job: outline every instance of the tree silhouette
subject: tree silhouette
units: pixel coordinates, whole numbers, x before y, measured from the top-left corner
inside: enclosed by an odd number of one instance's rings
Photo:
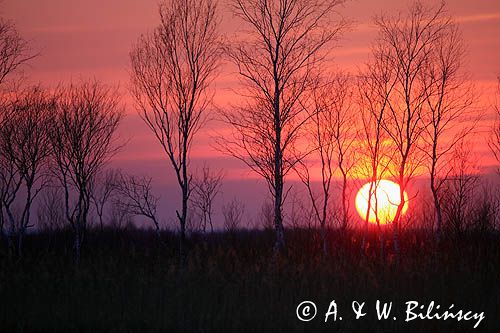
[[[201,170],[201,174],[193,178],[193,195],[192,200],[193,206],[197,209],[201,219],[201,223],[202,231],[205,232],[207,227],[207,222],[210,226],[211,233],[214,231],[212,218],[213,212],[213,203],[215,198],[219,193],[224,175],[222,171],[214,172],[205,164]]]
[[[116,186],[117,196],[115,202],[118,208],[122,211],[134,216],[143,216],[151,220],[155,226],[155,230],[158,236],[160,235],[160,227],[157,215],[157,208],[159,200],[152,192],[152,178],[148,177],[139,177],[130,175],[126,175],[120,172],[117,177]]]
[[[468,77],[463,70],[465,46],[457,25],[449,18],[444,17],[439,28],[441,30],[433,42],[431,51],[425,62],[423,70],[420,76],[424,89],[427,111],[425,116],[428,123],[424,135],[428,147],[423,150],[429,160],[430,187],[434,202],[436,234],[439,240],[442,230],[442,216],[441,189],[446,180],[450,170],[448,163],[451,158],[454,147],[466,138],[474,128],[479,117],[479,113],[473,114],[474,93]]]
[[[389,164],[393,153],[387,144],[388,140],[388,134],[384,131],[383,122],[385,114],[388,110],[388,98],[394,88],[395,80],[391,72],[387,70],[389,65],[388,60],[383,54],[380,49],[380,45],[375,45],[372,52],[373,58],[367,65],[363,72],[360,73],[357,84],[358,88],[357,94],[362,126],[359,135],[361,157],[358,161],[355,172],[369,180],[369,188],[367,200],[367,208],[364,223],[364,229],[362,245],[362,249],[364,249],[368,229],[370,213],[374,213],[379,235],[381,260],[384,256],[383,245],[384,241],[381,229],[381,222],[378,213],[378,205],[377,190],[380,180],[387,176]]]
[[[174,171],[181,191],[182,209],[176,212],[180,225],[180,250],[181,256],[186,233],[186,227],[189,199],[191,192],[190,184],[192,176],[189,166],[190,153],[194,136],[203,124],[207,110],[213,99],[208,90],[215,75],[220,59],[220,50],[218,28],[219,21],[216,11],[216,3],[211,0],[175,0],[160,4],[160,13],[161,23],[152,33],[142,36],[130,54],[132,70],[132,92],[140,115],[157,139],[167,156]]]
[[[119,178],[120,174],[118,170],[110,169],[103,173],[105,174],[99,174],[93,181],[95,182],[91,184],[92,188],[90,192],[91,200],[94,205],[95,211],[98,217],[99,221],[100,230],[103,231],[104,219],[104,215],[106,207],[114,195],[116,191]]]
[[[452,155],[450,161],[450,169],[447,178],[442,187],[440,195],[443,202],[443,214],[447,223],[448,230],[458,237],[462,236],[465,230],[474,220],[475,198],[479,182],[479,177],[477,173],[477,164],[471,151],[470,143],[462,140],[453,147]]]
[[[241,227],[241,223],[243,219],[243,215],[245,210],[245,205],[240,201],[236,198],[234,198],[222,206],[222,213],[224,217],[224,230],[230,233],[234,233]]]
[[[357,137],[354,115],[351,105],[353,101],[353,90],[348,75],[340,73],[318,81],[311,89],[310,106],[306,106],[310,114],[310,123],[306,137],[314,145],[314,152],[308,158],[319,158],[321,174],[319,194],[314,190],[310,172],[312,164],[302,160],[296,169],[300,178],[306,186],[315,216],[319,223],[321,231],[323,254],[327,254],[326,229],[327,225],[333,221],[334,216],[331,205],[332,187],[336,169],[341,174],[340,215],[340,227],[346,229],[349,217],[348,188],[348,176],[350,176],[355,164],[355,156],[353,152],[353,145]]]
[[[377,44],[373,51],[375,58],[384,58],[387,65],[384,70],[387,76],[391,76],[394,81],[391,91],[387,98],[387,110],[384,114],[382,126],[389,137],[395,152],[391,158],[391,166],[389,170],[399,185],[401,199],[392,222],[394,233],[394,247],[399,259],[399,246],[398,237],[400,222],[405,204],[404,193],[407,189],[410,182],[422,167],[426,156],[422,149],[424,145],[423,138],[428,125],[426,117],[429,99],[433,92],[432,88],[426,78],[426,70],[435,53],[437,47],[449,30],[450,20],[446,15],[444,2],[435,8],[425,6],[419,2],[415,2],[410,7],[408,14],[392,17],[383,15],[376,18],[375,23],[379,30]]]
[[[5,19],[0,19],[0,87],[3,93],[0,99],[0,106],[3,110],[0,114],[0,127],[2,127],[4,122],[9,119],[6,113],[12,106],[12,100],[9,96],[12,91],[5,87],[11,75],[19,68],[37,55],[32,53],[26,40],[21,37],[13,24]],[[14,179],[9,176],[14,176],[15,172],[15,168],[12,161],[7,161],[5,156],[0,156],[1,163],[0,168],[0,172],[2,175],[2,182],[0,185],[1,198],[0,203],[0,231],[4,236],[4,200],[10,201],[10,198],[6,198],[15,188],[15,186],[12,187]],[[11,233],[16,231],[12,231],[12,218],[11,221]]]
[[[63,189],[64,197],[65,216],[74,233],[74,248],[76,261],[80,261],[81,247],[87,226],[93,188],[92,186],[106,163],[120,148],[116,143],[116,131],[123,116],[116,90],[106,86],[96,81],[85,81],[60,88],[55,119],[50,129],[50,138],[53,152],[54,174]]]
[[[227,50],[227,54],[237,67],[246,90],[242,94],[247,101],[234,109],[222,111],[222,118],[232,129],[232,137],[225,136],[219,139],[219,149],[244,162],[248,167],[265,179],[273,199],[274,211],[274,227],[276,235],[275,252],[284,249],[285,244],[282,207],[286,197],[285,178],[296,164],[304,155],[298,147],[297,140],[309,117],[299,101],[304,97],[304,92],[309,89],[317,74],[318,65],[324,60],[325,46],[337,38],[346,24],[342,19],[336,21],[332,18],[335,10],[344,1],[340,0],[329,1],[323,0],[291,0],[281,1],[253,0],[247,1],[233,0],[232,5],[233,13],[249,26],[250,30],[242,41],[235,41]]]
[[[53,122],[56,102],[54,97],[47,93],[40,86],[33,86],[17,92],[14,100],[8,103],[2,114],[3,118],[2,125],[0,129],[0,182],[2,190],[1,197],[3,206],[9,221],[11,238],[16,237],[18,255],[22,256],[22,241],[27,228],[32,227],[31,220],[31,209],[33,201],[43,188],[47,180],[45,171],[51,152],[49,137],[49,129]],[[12,209],[22,189],[24,202],[21,212],[17,215]],[[10,244],[14,244],[12,238]]]

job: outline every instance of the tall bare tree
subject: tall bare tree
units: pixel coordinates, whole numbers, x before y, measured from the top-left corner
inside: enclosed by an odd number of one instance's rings
[[[334,80],[335,97],[333,107],[334,111],[332,120],[334,149],[336,157],[336,164],[341,176],[341,196],[340,200],[341,204],[341,210],[340,225],[342,229],[346,229],[348,225],[350,217],[349,200],[349,191],[348,178],[352,176],[359,158],[355,149],[356,140],[358,139],[360,130],[357,120],[354,96],[354,83],[351,77],[346,74],[340,74]]]
[[[385,113],[388,112],[388,99],[393,89],[396,82],[394,73],[390,71],[388,60],[382,53],[380,49],[381,45],[374,45],[373,56],[372,61],[367,64],[366,68],[359,76],[357,84],[358,88],[358,105],[360,112],[362,127],[359,133],[359,140],[361,156],[358,160],[358,164],[355,172],[370,182],[367,200],[367,209],[364,221],[364,234],[362,244],[364,250],[370,215],[374,214],[379,233],[381,259],[383,260],[384,256],[383,245],[384,242],[381,230],[381,222],[378,213],[378,207],[377,188],[381,179],[388,175],[388,169],[392,154],[387,144],[388,136],[384,130],[383,123]]]
[[[379,30],[379,35],[377,41],[378,47],[374,49],[376,58],[381,57],[385,58],[388,65],[386,70],[395,76],[395,82],[387,102],[387,110],[384,114],[382,125],[389,137],[396,153],[392,157],[391,173],[398,183],[400,188],[400,201],[393,221],[394,233],[394,246],[396,254],[399,258],[399,249],[398,234],[403,208],[406,204],[404,194],[417,171],[422,167],[425,156],[422,152],[423,138],[427,125],[426,116],[427,103],[430,89],[425,80],[421,79],[429,60],[433,55],[434,49],[446,33],[450,24],[450,20],[446,14],[444,2],[436,7],[427,7],[418,1],[411,5],[407,15],[377,17],[375,23]]]
[[[302,158],[297,143],[297,139],[308,118],[307,114],[299,102],[314,81],[318,66],[324,59],[326,45],[338,38],[346,23],[343,19],[334,20],[337,8],[344,0],[233,0],[232,5],[233,13],[249,26],[250,30],[240,41],[236,41],[227,50],[229,57],[237,67],[246,90],[243,94],[247,101],[233,110],[222,111],[223,120],[233,128],[233,137],[222,138],[220,145],[223,151],[241,160],[250,168],[265,179],[273,199],[274,209],[274,226],[276,234],[275,250],[279,251],[285,247],[282,206],[286,198],[285,179],[292,168]]]
[[[30,227],[32,203],[46,182],[46,167],[51,150],[49,142],[49,129],[54,120],[55,98],[47,93],[40,86],[33,86],[18,92],[14,100],[10,102],[4,110],[4,119],[0,131],[0,152],[1,156],[0,181],[2,189],[2,204],[8,218],[10,226],[10,237],[17,237],[17,247],[18,255],[22,256],[22,249],[23,237],[26,231]],[[18,215],[14,213],[13,206],[19,197],[20,191],[22,191],[23,207]]]
[[[218,29],[219,21],[216,10],[216,2],[212,0],[175,0],[161,4],[159,9],[161,24],[151,33],[141,37],[130,54],[132,71],[132,92],[141,117],[154,134],[167,156],[174,171],[181,191],[182,209],[176,212],[180,225],[180,253],[186,236],[186,226],[189,198],[191,191],[190,182],[192,177],[189,166],[190,152],[194,137],[203,124],[207,110],[213,100],[209,92],[209,87],[217,71],[221,55]]]
[[[64,192],[64,199],[65,215],[74,232],[74,241],[75,261],[79,261],[81,253],[81,248],[88,220],[88,214],[92,203],[91,198],[92,184],[105,165],[120,147],[116,141],[116,131],[124,114],[119,104],[119,97],[116,90],[95,81],[84,81],[80,83],[60,88],[55,119],[50,129],[50,136],[53,152],[54,172]]]
[[[428,156],[429,161],[430,187],[434,203],[436,236],[440,238],[443,219],[442,215],[441,190],[450,171],[446,158],[450,155],[454,147],[463,140],[474,128],[479,117],[471,107],[474,101],[473,86],[469,82],[468,78],[463,69],[465,50],[464,42],[457,25],[450,19],[444,17],[437,36],[433,42],[431,51],[425,62],[420,78],[424,87],[426,103],[426,113],[428,125],[424,137],[429,145],[423,149]]]
[[[31,50],[27,41],[20,36],[13,23],[4,19],[0,19],[0,89],[4,90],[9,77],[20,67],[36,56]],[[0,127],[3,123],[8,118],[4,110],[8,110],[11,100],[4,98],[10,94],[3,94],[0,100],[0,106],[3,110],[0,114]],[[4,236],[4,215],[3,198],[0,202],[0,233]],[[0,166],[2,174],[7,174],[14,170],[12,164],[6,166],[6,161],[2,161],[3,166]],[[4,183],[0,189],[2,197],[5,199],[4,193],[13,189]],[[0,156],[0,160],[5,157]],[[3,168],[7,166],[7,170]]]
[[[205,164],[201,170],[201,174],[193,178],[193,193],[192,202],[195,209],[196,207],[201,219],[201,227],[203,232],[206,232],[207,224],[209,224],[211,232],[213,232],[213,223],[212,219],[213,211],[213,204],[216,197],[219,193],[224,175],[222,171],[214,172]]]

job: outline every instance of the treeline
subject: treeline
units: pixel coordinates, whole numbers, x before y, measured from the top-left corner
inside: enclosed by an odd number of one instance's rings
[[[368,233],[370,211],[378,212],[376,190],[381,179],[391,179],[399,185],[401,198],[392,221],[375,220],[380,243],[384,244],[382,225],[388,223],[392,229],[392,242],[396,256],[400,253],[399,234],[403,225],[413,217],[402,213],[407,202],[404,195],[418,176],[428,176],[432,218],[437,243],[451,228],[459,234],[473,219],[489,230],[495,229],[498,217],[497,192],[471,208],[471,204],[478,196],[478,166],[470,151],[472,137],[486,111],[479,106],[478,94],[465,67],[466,47],[458,23],[448,14],[444,2],[429,6],[414,1],[403,14],[377,16],[373,23],[378,31],[369,60],[357,73],[333,72],[330,57],[343,33],[354,25],[339,14],[340,7],[349,4],[342,0],[231,1],[230,9],[246,29],[235,38],[225,38],[220,30],[221,18],[216,0],[173,0],[159,5],[160,24],[151,32],[141,36],[130,51],[131,76],[130,91],[139,115],[157,140],[173,170],[180,194],[180,207],[176,212],[182,257],[189,229],[214,230],[213,203],[220,189],[224,173],[205,167],[196,174],[190,164],[190,155],[195,136],[211,117],[222,121],[229,132],[215,138],[215,145],[219,151],[239,159],[266,182],[271,200],[263,217],[275,231],[275,254],[286,250],[285,234],[286,216],[283,208],[292,188],[286,181],[295,173],[304,185],[309,219],[319,226],[323,253],[327,252],[327,230],[335,224],[346,230],[353,218],[349,202],[353,178],[370,182],[363,244]],[[15,75],[21,67],[36,56],[10,22],[2,21],[0,27],[0,84],[3,88],[0,139],[1,230],[11,250],[21,256],[23,237],[34,222],[31,208],[43,190],[46,194],[39,204],[46,208],[37,220],[53,224],[57,221],[73,230],[75,258],[79,260],[85,233],[93,214],[102,229],[112,201],[113,216],[121,223],[127,216],[140,215],[150,220],[159,236],[161,228],[158,215],[159,198],[152,193],[152,178],[107,169],[107,162],[122,148],[116,134],[124,114],[118,90],[95,80],[84,80],[47,90],[40,85],[27,86]],[[232,62],[242,83],[236,90],[241,102],[234,105],[214,108],[214,82],[224,62]],[[222,208],[226,230],[235,230],[241,222],[244,207],[236,198]],[[490,149],[498,157],[500,125],[497,121],[491,131]],[[422,196],[408,200],[424,203]]]

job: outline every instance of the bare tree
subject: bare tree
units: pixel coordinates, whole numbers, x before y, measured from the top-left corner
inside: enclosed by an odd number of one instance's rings
[[[44,186],[47,178],[44,170],[51,153],[48,130],[54,121],[55,98],[42,90],[38,85],[18,92],[16,97],[4,110],[5,117],[0,130],[0,152],[1,160],[0,181],[2,189],[2,204],[8,218],[10,226],[10,237],[17,237],[17,247],[18,255],[22,256],[22,247],[23,237],[27,229],[32,226],[31,222],[31,209],[33,201]],[[23,207],[17,217],[13,210],[13,205],[19,197],[20,189],[23,195]]]
[[[387,110],[384,114],[382,125],[389,137],[396,153],[392,157],[391,173],[399,185],[401,199],[392,222],[394,233],[394,249],[399,259],[399,246],[398,237],[400,221],[402,216],[403,208],[406,204],[404,194],[417,171],[422,167],[425,156],[422,152],[423,138],[427,125],[426,116],[426,110],[430,88],[421,78],[429,61],[433,56],[434,49],[446,34],[450,25],[450,20],[446,15],[444,2],[435,8],[424,6],[421,2],[416,2],[411,5],[408,15],[400,15],[396,17],[380,16],[374,21],[379,29],[378,47],[374,49],[374,53],[381,52],[381,55],[374,54],[376,58],[381,57],[385,58],[388,65],[385,70],[394,74],[395,82],[387,101]]]
[[[192,176],[189,169],[189,159],[193,138],[203,124],[207,110],[213,100],[208,89],[215,75],[220,59],[220,52],[218,28],[219,21],[216,11],[216,3],[212,0],[174,0],[160,4],[160,13],[161,23],[152,33],[142,36],[130,54],[132,70],[132,92],[141,117],[154,134],[168,157],[175,174],[182,193],[182,210],[176,212],[180,225],[180,253],[186,236],[186,226],[189,198],[191,192],[190,183]]]
[[[63,194],[61,188],[58,186],[51,186],[50,184],[42,191],[40,200],[38,200],[37,211],[37,223],[42,230],[53,231],[62,229],[67,224],[65,216],[63,200]]]
[[[4,89],[7,79],[21,66],[36,56],[36,54],[32,53],[27,41],[21,37],[13,24],[5,19],[0,19],[0,88]],[[4,236],[4,214],[3,199],[5,199],[5,192],[13,189],[8,187],[12,184],[2,184],[1,192],[2,200],[0,200],[0,231]],[[9,109],[9,104],[11,101],[4,97],[10,94],[3,94],[0,103],[2,109]],[[0,166],[2,174],[9,174],[12,170],[11,165],[7,165],[7,170],[3,169],[5,165]],[[8,119],[4,111],[0,112],[0,126],[2,126],[4,120]]]
[[[481,195],[475,195],[476,199],[474,204],[472,216],[473,218],[471,227],[473,231],[485,234],[492,232],[498,228],[498,221],[500,209],[500,198],[498,195],[498,190],[496,186],[491,186],[491,184],[482,184],[481,189]]]
[[[442,190],[443,202],[443,211],[448,225],[451,231],[457,236],[461,236],[469,222],[474,221],[473,215],[474,211],[476,192],[479,182],[478,170],[471,151],[470,143],[461,140],[454,148],[452,157],[450,159],[451,169]]]
[[[222,206],[222,211],[224,218],[224,229],[229,232],[234,233],[241,225],[242,220],[245,209],[244,204],[236,198],[234,198],[229,202]]]
[[[117,184],[120,176],[118,171],[113,169],[108,169],[103,176],[99,175],[94,179],[95,183],[90,185],[93,187],[90,193],[91,197],[94,207],[99,219],[100,230],[103,231],[104,216],[104,212],[107,205],[110,200],[113,196],[116,190]]]
[[[348,75],[340,73],[319,82],[311,89],[311,102],[310,113],[311,123],[309,137],[315,148],[314,153],[308,157],[319,158],[321,177],[319,194],[314,190],[310,172],[312,164],[302,160],[296,169],[300,178],[307,188],[314,214],[320,225],[323,253],[327,254],[326,228],[334,219],[331,202],[331,191],[334,184],[335,171],[339,170],[341,177],[341,215],[341,227],[345,229],[349,217],[348,188],[348,178],[355,164],[353,145],[357,138],[354,117],[351,109],[352,93]]]
[[[356,167],[356,172],[370,182],[367,200],[367,208],[364,220],[364,232],[362,244],[362,249],[365,249],[365,242],[369,223],[370,215],[374,214],[379,233],[380,249],[381,258],[384,259],[383,246],[384,241],[383,237],[384,233],[381,230],[381,223],[378,212],[378,199],[376,195],[380,180],[387,176],[389,164],[392,154],[387,144],[388,138],[387,134],[384,130],[383,123],[385,112],[388,112],[388,99],[396,82],[395,77],[389,69],[388,59],[382,53],[379,45],[375,45],[373,51],[373,60],[367,64],[366,69],[359,75],[358,84],[358,105],[360,112],[362,127],[359,133],[359,139],[361,156]]]
[[[96,81],[87,81],[60,88],[57,106],[57,113],[50,135],[53,152],[54,172],[64,192],[64,202],[66,219],[73,229],[74,239],[75,261],[80,261],[81,247],[87,225],[89,209],[91,205],[92,186],[104,166],[120,147],[116,141],[116,131],[123,116],[122,110],[119,106],[119,97],[116,90],[106,86]]]
[[[0,155],[0,196],[1,214],[0,214],[2,229],[2,234],[8,243],[8,248],[11,253],[14,248],[13,238],[16,236],[16,229],[15,217],[7,218],[10,220],[9,231],[4,230],[5,217],[10,209],[6,208],[13,204],[20,189],[22,184],[22,180],[12,160],[9,159],[4,156]]]
[[[235,109],[222,111],[222,119],[233,128],[233,137],[221,138],[220,146],[221,150],[241,160],[251,169],[265,179],[273,199],[274,211],[274,228],[276,233],[275,252],[285,248],[282,206],[286,198],[285,179],[290,171],[303,155],[298,148],[297,139],[308,118],[307,114],[299,101],[304,97],[304,92],[309,89],[314,80],[318,66],[324,59],[326,45],[338,38],[346,23],[340,18],[337,22],[333,18],[336,9],[344,0],[287,0],[283,1],[253,0],[246,1],[234,0],[232,4],[233,13],[248,25],[251,29],[240,42],[236,42],[226,51],[238,69],[246,88],[243,94],[248,101]]]
[[[204,165],[201,171],[201,175],[193,178],[193,193],[192,202],[194,207],[200,214],[202,231],[206,233],[207,223],[210,225],[211,232],[213,232],[213,223],[212,219],[213,211],[213,203],[216,197],[219,193],[224,175],[222,171],[212,172],[208,166]]]
[[[348,178],[352,175],[358,160],[357,152],[354,148],[359,135],[360,128],[357,125],[356,109],[353,107],[354,101],[354,91],[352,79],[346,74],[341,74],[334,79],[334,89],[336,90],[333,107],[334,112],[332,121],[333,129],[332,133],[333,141],[335,146],[336,164],[341,175],[341,214],[340,225],[342,229],[346,229],[350,218]]]
[[[442,219],[441,189],[447,177],[449,170],[448,163],[444,159],[449,156],[455,146],[463,140],[474,128],[479,117],[471,114],[471,107],[474,101],[473,88],[463,70],[465,50],[463,39],[456,24],[448,18],[438,29],[442,30],[433,42],[431,52],[425,61],[424,68],[420,76],[423,83],[427,110],[428,124],[424,137],[428,145],[424,150],[429,160],[430,187],[434,204],[436,234],[439,241],[441,235]]]
[[[122,212],[126,212],[131,215],[139,216],[143,216],[151,220],[155,226],[155,230],[158,236],[160,235],[160,226],[157,217],[157,208],[159,200],[152,192],[152,178],[148,177],[139,177],[131,175],[125,175],[120,172],[116,183],[117,197],[115,202]]]

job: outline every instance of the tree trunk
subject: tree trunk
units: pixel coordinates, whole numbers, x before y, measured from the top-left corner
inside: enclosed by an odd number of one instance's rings
[[[371,205],[372,203],[372,196],[375,195],[376,187],[374,184],[376,180],[376,176],[375,175],[370,183],[369,191],[368,195],[367,204],[367,209],[365,217],[364,226],[364,230],[361,243],[361,252],[364,254],[367,235],[368,234],[369,216],[370,213],[372,209]],[[375,209],[375,214],[378,221],[378,213],[376,207]]]
[[[442,234],[442,211],[437,192],[434,188],[432,192],[434,200],[435,212],[436,233],[436,238],[439,244]]]
[[[77,219],[75,223],[75,241],[74,245],[75,257],[75,261],[77,265],[80,263],[82,247],[84,237],[86,230],[87,220],[89,208],[89,200],[88,196],[85,192],[85,188],[80,191],[80,195]]]
[[[282,196],[282,191],[283,187],[282,180],[276,180],[278,186],[276,188],[274,207],[274,220],[276,236],[276,239],[274,247],[275,252],[280,252],[284,250],[285,246],[284,230],[283,225],[281,208]]]
[[[284,231],[282,217],[282,207],[283,185],[283,176],[281,170],[281,153],[280,148],[277,143],[276,153],[277,157],[275,163],[275,183],[274,218],[275,229],[276,235],[276,239],[274,247],[275,252],[280,252],[284,250],[285,246]]]
[[[435,162],[432,163],[431,171],[431,175],[430,179],[431,183],[431,190],[433,198],[435,213],[436,238],[437,242],[439,243],[441,239],[442,227],[442,211],[440,203],[438,194],[438,190],[435,183],[436,182],[435,177]]]
[[[178,211],[176,212],[180,225],[179,251],[179,257],[182,264],[185,256],[186,234],[186,224],[188,204],[188,189],[187,176],[184,169],[183,177],[185,182],[182,185],[182,210],[180,215]]]
[[[208,219],[210,226],[211,233],[215,232],[214,231],[213,226],[212,215],[210,210],[208,214]]]
[[[31,204],[33,199],[32,196],[32,190],[34,175],[31,175],[31,179],[27,181],[27,193],[26,202],[23,214],[21,218],[21,224],[19,228],[18,235],[17,251],[19,258],[22,258],[22,252],[24,236],[25,232],[29,225],[31,216]]]
[[[399,229],[402,212],[405,203],[404,196],[404,192],[400,191],[401,198],[401,202],[397,209],[394,220],[393,221],[393,245],[395,253],[396,258],[396,262],[399,263],[400,261],[400,257],[399,236]]]
[[[347,192],[347,175],[343,173],[342,193],[342,209],[343,213],[342,222],[342,228],[344,231],[347,227],[348,219],[348,211]]]
[[[406,201],[404,196],[405,192],[404,183],[404,172],[406,164],[406,157],[404,157],[399,171],[399,182],[398,180],[399,190],[400,202],[397,208],[395,216],[393,220],[393,243],[396,259],[397,264],[399,264],[400,260],[399,234],[399,228],[402,215],[403,211]],[[407,148],[406,156],[408,156],[408,152],[409,148]]]
[[[274,247],[275,254],[284,250],[285,246],[284,230],[282,218],[282,205],[284,181],[282,166],[283,160],[283,154],[281,146],[281,130],[280,107],[280,103],[279,82],[275,80],[274,111],[274,125],[276,138],[274,150],[274,186],[275,190],[274,211],[274,220],[276,235],[276,239]],[[276,65],[274,69],[275,73],[275,77],[277,77],[276,72]]]
[[[6,206],[6,210],[10,226],[8,236],[8,248],[9,256],[15,256],[16,250],[16,239],[15,241],[16,233],[15,220],[13,215],[10,209],[10,205]]]
[[[187,210],[187,205],[183,192],[182,212],[181,216],[178,212],[176,212],[180,223],[180,228],[179,249],[179,256],[181,260],[182,261],[185,254],[184,251],[186,236],[186,229],[185,225],[186,223],[186,219],[185,210]]]
[[[186,237],[186,224],[188,207],[189,191],[189,186],[187,166],[187,155],[188,151],[187,147],[188,137],[187,131],[183,133],[182,162],[182,180],[181,184],[182,196],[182,209],[181,216],[177,211],[177,215],[179,219],[181,230],[179,249],[179,254],[182,262],[184,262]]]
[[[100,231],[103,232],[103,213],[102,211],[97,215],[99,215]]]

